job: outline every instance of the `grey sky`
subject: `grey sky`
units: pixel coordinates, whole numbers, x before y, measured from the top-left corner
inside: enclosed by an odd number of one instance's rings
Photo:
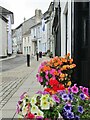
[[[0,0],[0,6],[4,7],[9,10],[13,12],[14,14],[14,26],[13,24],[12,28],[16,28],[19,24],[23,22],[24,16],[27,20],[28,19],[33,16],[35,15],[35,9],[41,9],[42,10],[42,14],[43,13],[48,10],[49,5],[52,0]]]

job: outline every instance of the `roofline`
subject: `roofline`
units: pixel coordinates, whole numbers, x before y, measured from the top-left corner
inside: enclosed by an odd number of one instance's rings
[[[30,28],[30,29],[42,23],[41,20],[40,22],[36,24],[31,27]]]
[[[4,15],[3,16],[7,15],[11,15],[11,23],[14,24],[14,16],[13,12],[12,12],[1,6],[0,5],[1,10],[0,11],[1,13],[0,14]],[[3,11],[4,11],[4,12],[3,13]]]
[[[22,22],[18,27],[14,28],[16,29],[20,28],[22,26]]]
[[[5,17],[0,14],[0,18],[6,22],[8,22],[8,21]]]

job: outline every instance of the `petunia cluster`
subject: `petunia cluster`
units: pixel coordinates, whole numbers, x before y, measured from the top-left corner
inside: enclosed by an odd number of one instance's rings
[[[75,119],[73,120],[86,119],[90,118],[90,102],[88,88],[81,86],[77,87],[77,86],[75,83],[72,87],[68,87],[68,88],[67,90],[63,90],[58,92],[58,95],[60,99],[60,102],[58,108],[59,112],[60,112],[64,119],[70,120]]]
[[[74,59],[70,58],[70,54],[69,53],[64,57],[59,57],[57,56],[53,58],[48,61],[41,63],[40,68],[39,66],[38,72],[36,76],[39,83],[45,87],[45,86],[50,87],[50,86],[49,82],[51,78],[54,80],[56,80],[60,83],[64,85],[64,87],[67,87],[71,85],[71,75],[73,71],[76,66],[73,62],[73,60]]]
[[[18,100],[17,109],[17,114],[19,114],[19,119],[21,115],[22,118],[30,118],[28,119],[34,118],[38,118],[36,119],[41,118],[39,119],[44,118],[58,118],[59,116],[59,112],[57,110],[57,103],[60,103],[60,100],[57,95],[53,95],[52,97],[49,93],[43,91],[42,93],[42,91],[38,91],[33,97],[29,99],[30,98],[28,98],[26,93],[22,95],[24,95],[24,96],[21,100],[21,97],[19,101]]]

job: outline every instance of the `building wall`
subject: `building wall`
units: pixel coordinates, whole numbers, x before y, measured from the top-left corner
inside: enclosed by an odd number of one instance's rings
[[[8,29],[8,54],[12,54],[12,40],[11,27],[11,17],[8,15],[7,17],[8,21],[7,25]]]
[[[3,31],[1,32],[0,33],[0,57],[5,56],[7,56],[7,23],[0,18],[0,31]]]
[[[48,42],[47,44],[47,23],[45,23],[45,30],[43,31],[42,29],[42,52],[47,52],[48,47],[47,46]]]
[[[66,54],[69,52],[70,54],[71,52],[71,1],[69,0],[65,0],[64,2],[61,0],[60,4],[61,10],[61,56],[65,55]],[[67,19],[67,30],[66,29],[66,14],[68,10]],[[67,36],[66,34],[66,30],[67,32]],[[67,42],[66,44],[66,40],[67,38]],[[67,48],[66,46],[67,43]],[[67,53],[66,52],[67,50]]]
[[[22,26],[20,26],[17,30],[16,28],[16,33],[17,45],[17,51],[21,53],[23,52],[23,42],[22,38],[23,40],[22,35]]]
[[[39,53],[41,51],[42,51],[43,44],[42,46],[43,42],[42,35],[42,27],[40,23],[39,25],[37,25],[31,28],[31,34],[32,48],[32,54],[35,55],[37,51]]]

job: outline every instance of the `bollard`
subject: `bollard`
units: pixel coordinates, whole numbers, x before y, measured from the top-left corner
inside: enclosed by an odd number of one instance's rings
[[[30,56],[31,55],[27,54],[27,67],[31,66],[30,65]]]
[[[39,60],[39,56],[37,52],[36,54],[37,58],[37,62]]]
[[[42,58],[42,52],[39,52],[39,57]]]
[[[41,53],[41,59],[42,57],[42,51]]]

